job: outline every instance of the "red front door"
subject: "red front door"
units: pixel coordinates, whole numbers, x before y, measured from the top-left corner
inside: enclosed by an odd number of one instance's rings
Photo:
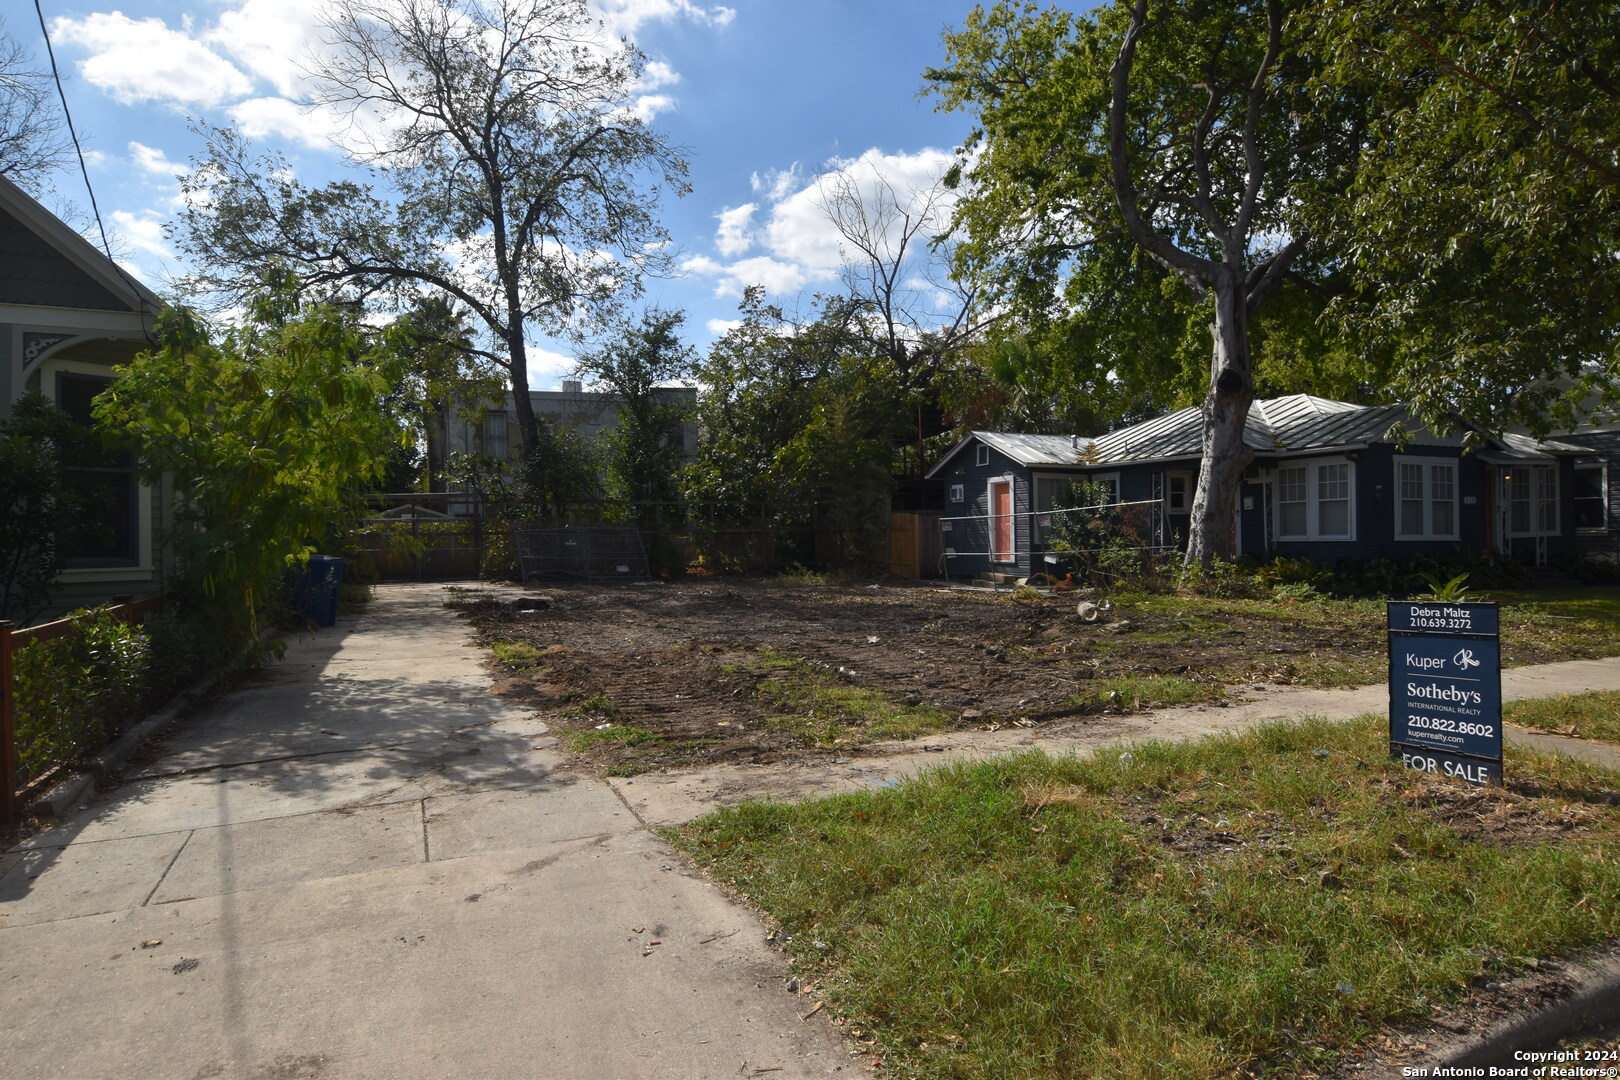
[[[992,561],[1009,562],[1014,561],[1013,540],[1012,496],[1011,481],[992,481],[990,485],[991,535]]]

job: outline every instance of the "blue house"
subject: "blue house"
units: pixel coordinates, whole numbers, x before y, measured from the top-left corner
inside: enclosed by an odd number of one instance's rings
[[[1405,405],[1362,406],[1301,394],[1254,402],[1243,437],[1256,454],[1240,487],[1232,555],[1308,557],[1329,566],[1340,559],[1406,558],[1456,549],[1499,553],[1534,564],[1578,550],[1576,461],[1590,461],[1592,448],[1512,434],[1491,438],[1464,426],[1449,435],[1438,435],[1415,419]],[[1188,408],[1095,438],[971,432],[929,473],[947,489],[942,525],[947,576],[1020,578],[1050,568],[1052,523],[1075,480],[1098,484],[1146,547],[1184,547],[1201,456],[1202,418],[1198,408]]]

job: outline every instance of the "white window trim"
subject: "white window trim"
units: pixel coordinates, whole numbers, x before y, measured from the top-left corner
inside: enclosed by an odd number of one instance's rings
[[[949,501],[955,503],[963,502],[965,498],[965,486],[959,483],[950,485],[949,490]]]
[[[980,442],[975,449],[975,467],[989,466],[989,446]]]
[[[1054,507],[1040,505],[1040,494],[1042,481],[1057,480],[1068,485],[1086,483],[1112,482],[1116,501],[1119,497],[1119,473],[1094,474],[1059,472],[1032,472],[1030,476],[1031,488],[1031,509],[1033,513],[1031,532],[1032,538],[1044,544],[1050,539],[1055,518],[1051,516],[1055,511]]]
[[[1196,490],[1195,473],[1190,470],[1167,470],[1164,474],[1164,483],[1163,496],[1165,512],[1178,516],[1190,515]],[[1172,507],[1171,498],[1172,480],[1180,478],[1185,482],[1184,492],[1186,503],[1180,510]]]
[[[1031,509],[1038,514],[1048,513],[1053,507],[1040,505],[1040,495],[1043,481],[1060,481],[1072,484],[1081,481],[1083,477],[1075,474],[1043,472],[1032,472],[1030,477],[1032,498]]]
[[[1397,541],[1455,541],[1460,539],[1460,464],[1459,459],[1411,456],[1396,454],[1393,459],[1394,512],[1392,526]],[[1401,532],[1403,493],[1400,467],[1403,463],[1422,467],[1423,503],[1423,531],[1418,533]],[[1433,532],[1433,509],[1434,505],[1432,473],[1429,468],[1436,465],[1449,466],[1452,470],[1452,529],[1445,533]]]
[[[1325,458],[1297,459],[1279,463],[1275,470],[1272,496],[1274,536],[1278,542],[1332,542],[1355,541],[1357,537],[1357,464],[1345,456]],[[1347,534],[1322,534],[1319,530],[1319,470],[1321,466],[1348,465]],[[1302,534],[1284,533],[1282,524],[1281,471],[1291,468],[1306,468],[1306,532]]]
[[[1607,535],[1611,525],[1611,517],[1609,501],[1609,470],[1607,461],[1577,462],[1574,467],[1576,472],[1591,470],[1598,471],[1600,478],[1600,497],[1604,520],[1602,526],[1578,526],[1576,532],[1580,535]],[[1572,513],[1574,508],[1574,498],[1572,493],[1571,505]]]
[[[136,475],[137,559],[134,565],[111,567],[81,567],[64,569],[57,577],[63,582],[112,582],[152,580],[154,573],[153,553],[152,488]],[[50,356],[38,367],[39,388],[53,404],[57,403],[57,382],[55,375],[60,372],[106,379],[114,377],[111,368],[107,365],[61,357]]]
[[[1108,505],[1118,504],[1122,499],[1120,473],[1116,472],[1087,474],[1079,478],[1082,482],[1094,484],[1111,484],[1113,488],[1113,503]]]
[[[1001,565],[1016,564],[1018,560],[1017,533],[1017,484],[1015,475],[1009,473],[986,479],[986,500],[987,548],[990,563]],[[995,537],[996,517],[993,495],[994,486],[1005,482],[1009,491],[1008,513],[1009,525],[1009,548],[1004,558],[995,551]]]
[[[1512,529],[1512,509],[1511,480],[1506,487],[1505,496],[1508,502],[1507,531],[1508,538],[1530,538],[1562,535],[1562,512],[1560,504],[1561,488],[1560,471],[1556,464],[1513,465],[1506,470],[1509,475],[1519,469],[1529,469],[1531,475],[1529,507],[1530,530],[1520,531]],[[1550,531],[1539,528],[1539,502],[1535,497],[1536,487],[1535,478],[1537,470],[1545,470],[1553,477],[1552,504],[1554,515],[1554,526]]]

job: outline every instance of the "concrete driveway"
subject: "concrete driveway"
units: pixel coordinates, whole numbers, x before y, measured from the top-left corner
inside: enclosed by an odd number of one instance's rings
[[[697,876],[603,783],[566,772],[543,723],[491,693],[477,652],[436,586],[386,586],[365,614],[292,642],[286,655],[168,737],[160,754],[102,799],[0,857],[0,982],[7,1005],[0,1029],[0,1074],[8,1077],[279,1078],[421,1077],[674,1078],[866,1076],[825,1015],[783,985],[786,973],[755,916]]]

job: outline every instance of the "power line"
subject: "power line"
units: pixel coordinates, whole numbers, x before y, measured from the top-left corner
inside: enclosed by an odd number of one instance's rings
[[[129,288],[139,306],[139,312],[143,317],[147,315],[145,298],[141,289],[113,256],[105,227],[88,173],[85,157],[73,120],[66,96],[40,0],[34,0],[37,17],[69,133],[75,149],[85,187],[88,194],[104,251],[110,263]]]

